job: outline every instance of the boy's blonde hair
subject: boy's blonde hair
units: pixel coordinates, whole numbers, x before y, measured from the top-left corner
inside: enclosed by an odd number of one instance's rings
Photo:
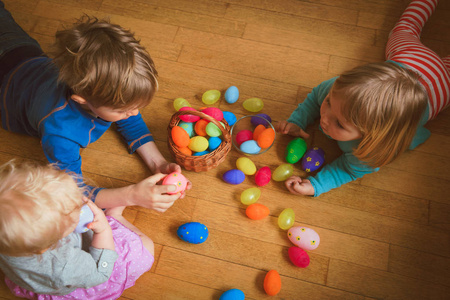
[[[343,102],[341,112],[345,119],[360,130],[363,136],[360,143],[353,153],[357,158],[373,167],[380,167],[389,163],[409,147],[428,104],[428,96],[424,87],[419,81],[419,75],[394,63],[388,62],[374,63],[358,67],[344,73],[335,81],[331,93],[338,93]]]
[[[17,165],[13,160],[0,167],[0,253],[13,256],[22,256],[36,254],[57,244],[67,230],[78,223],[79,213],[81,207],[84,203],[82,199],[83,191],[70,175],[49,165],[44,166],[27,163]],[[73,212],[72,217],[68,216]]]
[[[59,69],[59,75],[58,80],[67,84],[71,89],[73,93],[82,97],[95,107],[104,106],[114,108],[142,107],[149,104],[158,87],[157,74],[153,60],[144,48],[130,31],[124,29],[118,25],[111,24],[107,21],[101,21],[94,17],[84,16],[76,22],[72,28],[56,32],[56,41],[51,52],[54,58],[54,62]]]

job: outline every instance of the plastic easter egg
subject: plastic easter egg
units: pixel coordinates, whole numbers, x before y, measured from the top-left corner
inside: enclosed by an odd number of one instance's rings
[[[203,108],[202,112],[212,117],[218,121],[222,121],[222,120],[224,117],[223,113],[219,108],[213,107],[208,107],[204,109]]]
[[[178,172],[173,172],[164,177],[162,184],[165,185],[174,185],[178,188],[175,191],[171,192],[167,192],[167,194],[176,194],[181,192],[185,190],[187,185],[188,181],[185,176]]]
[[[271,171],[269,167],[266,166],[261,168],[256,172],[255,177],[255,181],[258,186],[263,186],[269,183],[271,178]]]
[[[276,270],[270,270],[266,275],[264,281],[264,289],[266,293],[270,296],[274,296],[280,292],[281,288],[281,278],[279,274]]]
[[[181,120],[185,122],[195,122],[199,120],[200,118],[199,116],[191,115],[181,115],[179,116],[180,120]],[[186,107],[182,107],[178,110],[181,111],[185,111],[189,110],[191,111],[195,111],[197,110],[191,107],[187,107],[186,105]]]
[[[185,107],[191,107],[190,103],[185,99],[183,98],[176,98],[173,103],[173,105],[176,111],[179,111],[180,108]]]
[[[264,148],[268,148],[272,145],[275,138],[275,131],[271,128],[267,128],[261,132],[257,138],[257,142],[260,147],[266,149]]]
[[[208,149],[211,151],[212,151],[218,148],[222,142],[222,140],[218,137],[210,137],[208,141],[209,141],[209,145]]]
[[[181,148],[188,146],[190,142],[190,138],[189,135],[182,127],[178,126],[174,126],[171,130],[171,135],[172,139],[175,144],[176,145]]]
[[[210,122],[204,119],[200,119],[195,123],[194,128],[195,133],[199,136],[205,136],[207,135],[206,131],[206,127],[208,124]]]
[[[289,248],[288,253],[290,259],[293,264],[298,267],[305,268],[310,264],[310,260],[309,256],[306,251],[298,247],[294,246],[293,246]]]
[[[222,133],[222,132],[218,126],[211,122],[209,123],[208,123],[205,129],[206,132],[208,136],[213,137],[217,137],[223,134]],[[222,122],[221,124],[223,124]]]
[[[237,289],[230,289],[222,294],[219,299],[220,300],[243,300],[245,299],[245,295],[241,290]]]
[[[257,114],[251,117],[251,124],[254,124],[252,125],[257,126],[261,124],[265,126],[266,127],[270,124],[268,123],[273,121],[272,120],[270,116],[266,114],[260,113],[261,114]]]
[[[286,230],[287,230],[293,226],[295,221],[295,212],[290,208],[285,208],[280,214],[278,218],[278,224],[281,229]]]
[[[282,164],[276,168],[272,175],[272,179],[276,181],[284,181],[288,179],[288,178],[292,176],[293,172],[294,169],[292,164]]]
[[[257,125],[255,129],[253,131],[253,139],[257,141],[261,133],[265,130],[266,130],[266,127],[264,125],[260,124],[258,125]]]
[[[295,163],[299,161],[303,156],[306,152],[307,146],[306,142],[301,138],[294,138],[288,145],[286,149],[286,161],[289,163]]]
[[[256,173],[256,167],[252,160],[246,157],[241,157],[237,159],[236,164],[237,168],[242,171],[245,175],[252,175]]]
[[[208,151],[207,150],[200,152],[196,152],[191,155],[193,156],[202,156],[207,154],[211,152]]]
[[[230,86],[226,91],[224,96],[226,102],[232,104],[236,102],[238,100],[239,96],[239,91],[237,87],[235,86]]]
[[[183,154],[187,156],[191,156],[192,154],[192,150],[187,147],[177,147],[179,151],[183,153]]]
[[[221,95],[221,92],[218,90],[207,90],[202,96],[202,100],[205,104],[209,105],[213,104],[218,101]]]
[[[224,118],[230,127],[236,123],[237,119],[236,115],[234,113],[227,111],[223,111],[223,114]]]
[[[247,217],[253,220],[260,220],[268,216],[270,212],[269,208],[259,203],[252,203],[254,204],[250,204],[246,209],[246,213]]]
[[[259,98],[249,98],[243,102],[243,106],[247,111],[254,112],[259,112],[264,106],[264,105],[263,101]]]
[[[258,188],[255,187],[244,190],[241,194],[241,198],[240,196],[241,202],[241,203],[245,205],[249,205],[254,203],[257,202],[260,197],[261,193],[260,189]]]
[[[324,152],[321,148],[315,147],[314,148],[307,150],[301,161],[302,169],[307,172],[312,172],[320,168],[323,164],[325,159],[325,154]]]
[[[319,246],[320,242],[320,238],[317,232],[312,229],[306,227],[296,226],[289,229],[288,233],[288,237],[291,242],[295,245],[305,250],[314,250]]]
[[[178,237],[184,241],[194,244],[200,244],[207,240],[209,234],[208,229],[206,226],[200,223],[196,222],[190,222],[182,225],[178,228],[177,233]]]
[[[83,233],[88,231],[89,230],[87,226],[89,223],[93,222],[94,218],[93,212],[92,211],[87,204],[86,204],[81,207],[80,214],[79,222],[74,231],[77,233]]]
[[[240,131],[239,131],[236,135],[235,139],[238,146],[239,146],[244,142],[252,139],[253,135],[252,131],[245,129]]]
[[[181,121],[182,122],[179,122],[177,126],[178,126],[184,129],[188,134],[191,137],[195,135],[194,128],[194,123]]]
[[[245,174],[241,171],[237,169],[231,169],[223,174],[223,180],[228,183],[236,185],[242,183],[245,179]]]
[[[189,148],[190,149],[195,152],[200,152],[204,151],[208,148],[209,144],[207,139],[205,137],[201,136],[195,136],[190,139],[190,142],[188,146]]]
[[[256,141],[252,140],[250,140],[243,142],[240,146],[240,150],[245,153],[248,154],[256,154],[260,152],[261,148]]]

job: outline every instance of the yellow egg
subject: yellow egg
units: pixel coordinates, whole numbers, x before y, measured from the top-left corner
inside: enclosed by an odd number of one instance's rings
[[[201,136],[195,136],[190,139],[190,142],[188,146],[189,148],[190,149],[195,152],[200,152],[204,151],[208,148],[209,144],[207,139],[205,137]]]
[[[252,160],[246,157],[241,157],[237,159],[236,163],[236,167],[240,170],[246,175],[254,175],[256,172],[256,167]]]

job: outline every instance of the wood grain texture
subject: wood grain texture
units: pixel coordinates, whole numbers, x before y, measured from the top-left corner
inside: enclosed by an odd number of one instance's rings
[[[239,153],[232,149],[223,163],[213,170],[199,173],[184,171],[194,186],[184,199],[180,199],[165,214],[139,207],[125,209],[125,217],[155,241],[155,264],[120,299],[217,299],[227,289],[238,288],[250,299],[448,299],[450,290],[450,110],[446,110],[426,125],[432,133],[429,140],[379,171],[315,198],[291,195],[282,183],[273,181],[261,188],[262,195],[259,201],[270,209],[269,217],[259,221],[248,220],[240,200],[241,191],[255,186],[254,177],[249,175],[241,185],[233,186],[222,181],[222,174],[235,166]],[[404,0],[139,0],[3,0],[18,23],[48,51],[58,29],[68,26],[84,14],[110,19],[135,33],[152,56],[159,72],[160,89],[151,104],[140,110],[162,154],[169,160],[173,160],[167,148],[167,126],[174,111],[173,100],[178,97],[186,98],[194,108],[202,108],[201,96],[206,90],[217,89],[224,93],[232,84],[239,88],[240,100],[232,105],[222,100],[214,105],[239,117],[248,114],[242,107],[242,101],[251,97],[263,98],[265,106],[262,112],[269,114],[274,121],[285,120],[316,84],[355,66],[384,59],[384,48],[389,31],[410,1]],[[124,186],[138,182],[151,174],[137,154],[130,155],[119,134],[111,127],[100,140],[82,150],[84,175],[97,185],[109,188]],[[286,234],[277,224],[278,214],[288,206],[296,212],[296,224],[314,228],[321,236],[321,245],[309,253],[311,263],[305,270],[292,266],[287,251],[291,245]],[[11,159],[46,162],[38,139],[0,130],[0,164]],[[442,1],[424,29],[422,39],[440,55],[450,55],[450,1]],[[175,235],[179,225],[191,221],[202,222],[209,227],[209,239],[201,245],[186,244]],[[274,146],[266,153],[252,158],[257,167],[269,166],[273,170],[284,161],[284,151],[291,138],[278,135]],[[321,133],[316,123],[307,129],[311,135],[307,146],[317,145],[325,149],[327,164],[341,154],[336,144]],[[281,274],[282,290],[276,297],[268,297],[263,290],[264,275],[273,268]],[[0,299],[14,299],[4,282],[0,279]],[[306,176],[305,172],[295,165],[294,175]]]

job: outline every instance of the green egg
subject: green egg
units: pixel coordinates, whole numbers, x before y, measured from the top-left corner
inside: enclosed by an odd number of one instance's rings
[[[218,90],[207,90],[202,96],[202,100],[205,104],[209,105],[213,104],[218,101],[221,95],[221,92]]]
[[[206,133],[211,137],[218,137],[223,134],[222,133],[222,132],[218,126],[211,122],[209,123],[208,123],[205,129]],[[220,123],[225,129],[225,125],[221,122]]]
[[[292,164],[297,162],[302,158],[305,153],[307,149],[307,145],[305,141],[301,138],[295,138],[295,139],[291,141],[288,145],[286,149],[286,160],[288,163],[292,163]]]

